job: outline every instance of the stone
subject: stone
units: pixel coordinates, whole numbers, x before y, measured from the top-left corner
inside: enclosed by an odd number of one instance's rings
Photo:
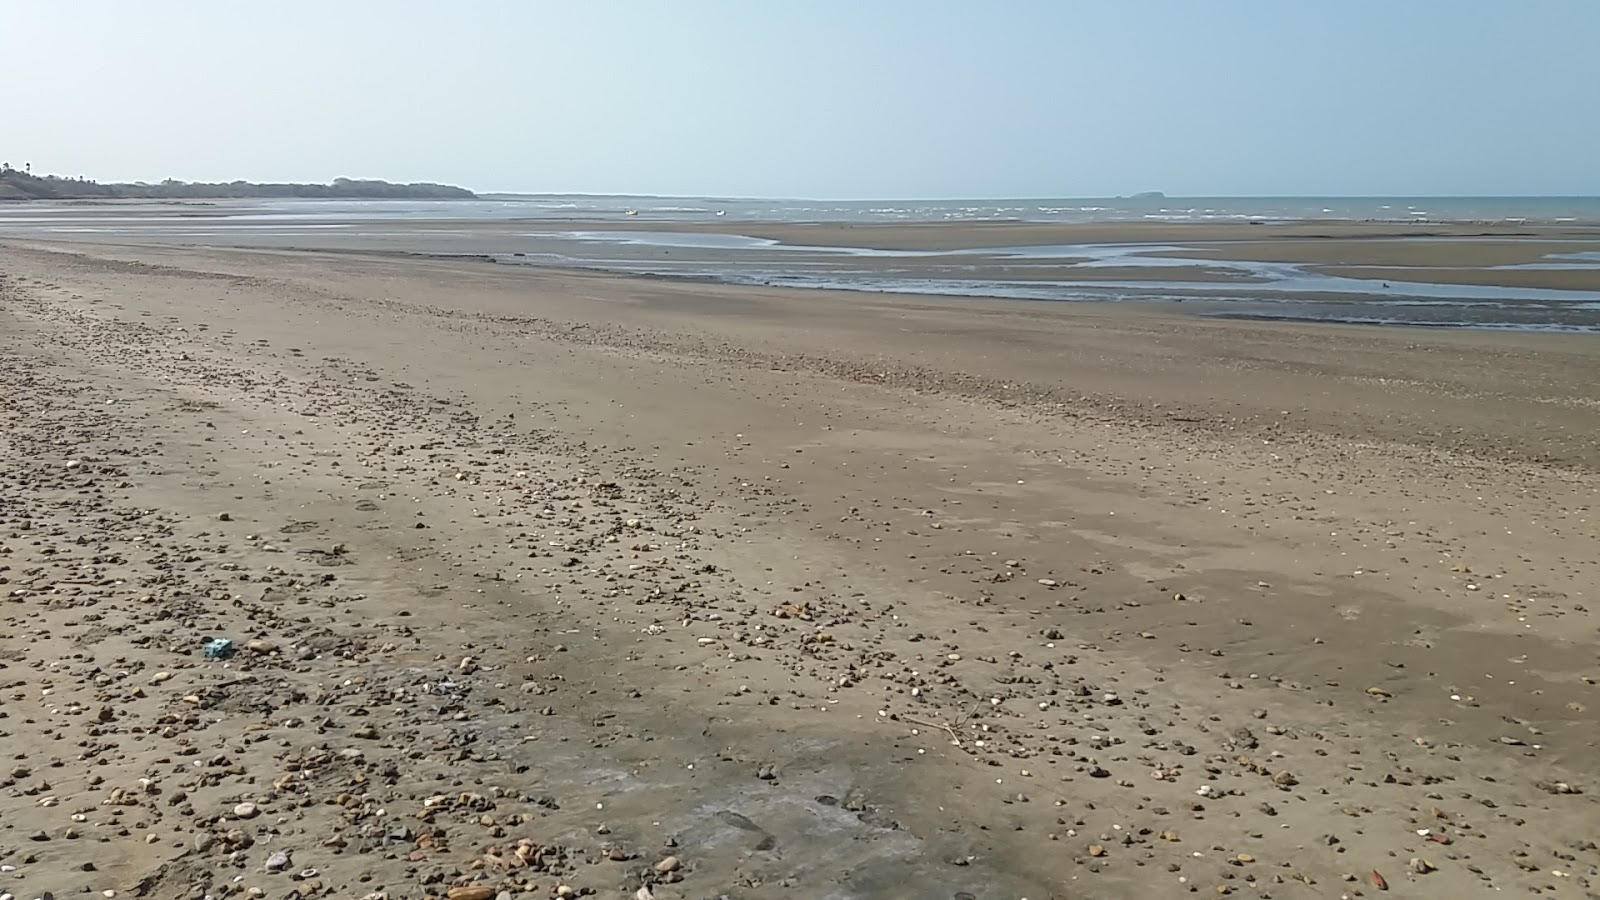
[[[255,803],[247,802],[243,802],[236,805],[232,810],[234,817],[241,819],[249,819],[253,818],[259,814],[259,808]]]
[[[289,851],[284,850],[279,850],[272,853],[267,859],[264,864],[265,870],[269,872],[279,872],[288,869],[291,863]]]
[[[656,863],[653,868],[657,873],[664,874],[670,873],[678,870],[681,866],[681,862],[679,858],[675,856],[667,856]]]

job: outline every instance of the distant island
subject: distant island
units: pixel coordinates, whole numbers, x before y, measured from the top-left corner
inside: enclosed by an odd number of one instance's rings
[[[1165,199],[1166,195],[1160,191],[1146,191],[1133,194],[1129,199]]]
[[[47,175],[41,176],[0,163],[0,201],[103,199],[220,199],[243,198],[378,199],[456,200],[477,198],[476,194],[463,188],[435,183],[393,183],[380,180],[337,178],[331,184],[230,182],[225,183],[184,182],[169,178],[159,183],[101,183],[87,179]]]

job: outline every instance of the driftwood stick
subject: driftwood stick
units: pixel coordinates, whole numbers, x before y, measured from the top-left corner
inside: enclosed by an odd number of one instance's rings
[[[982,700],[976,702],[962,716],[953,723],[936,723],[908,716],[900,716],[901,720],[924,727],[944,730],[954,740],[959,742],[960,738],[957,729],[961,728],[972,716],[976,711]]]

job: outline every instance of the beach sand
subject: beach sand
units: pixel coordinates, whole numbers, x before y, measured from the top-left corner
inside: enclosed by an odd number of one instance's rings
[[[0,892],[36,896],[479,898],[498,896],[1040,898],[1471,896],[1494,891],[1580,898],[1600,892],[1599,560],[1600,346],[1592,337],[1219,321],[1152,306],[1035,303],[718,286],[395,255],[10,242],[0,246],[0,785]],[[238,652],[208,660],[202,641],[222,637]]]

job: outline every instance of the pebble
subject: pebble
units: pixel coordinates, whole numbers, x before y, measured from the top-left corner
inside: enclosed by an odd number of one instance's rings
[[[285,870],[290,867],[291,861],[289,852],[285,850],[279,850],[272,853],[266,860],[264,864],[265,870],[269,872],[277,872]]]

